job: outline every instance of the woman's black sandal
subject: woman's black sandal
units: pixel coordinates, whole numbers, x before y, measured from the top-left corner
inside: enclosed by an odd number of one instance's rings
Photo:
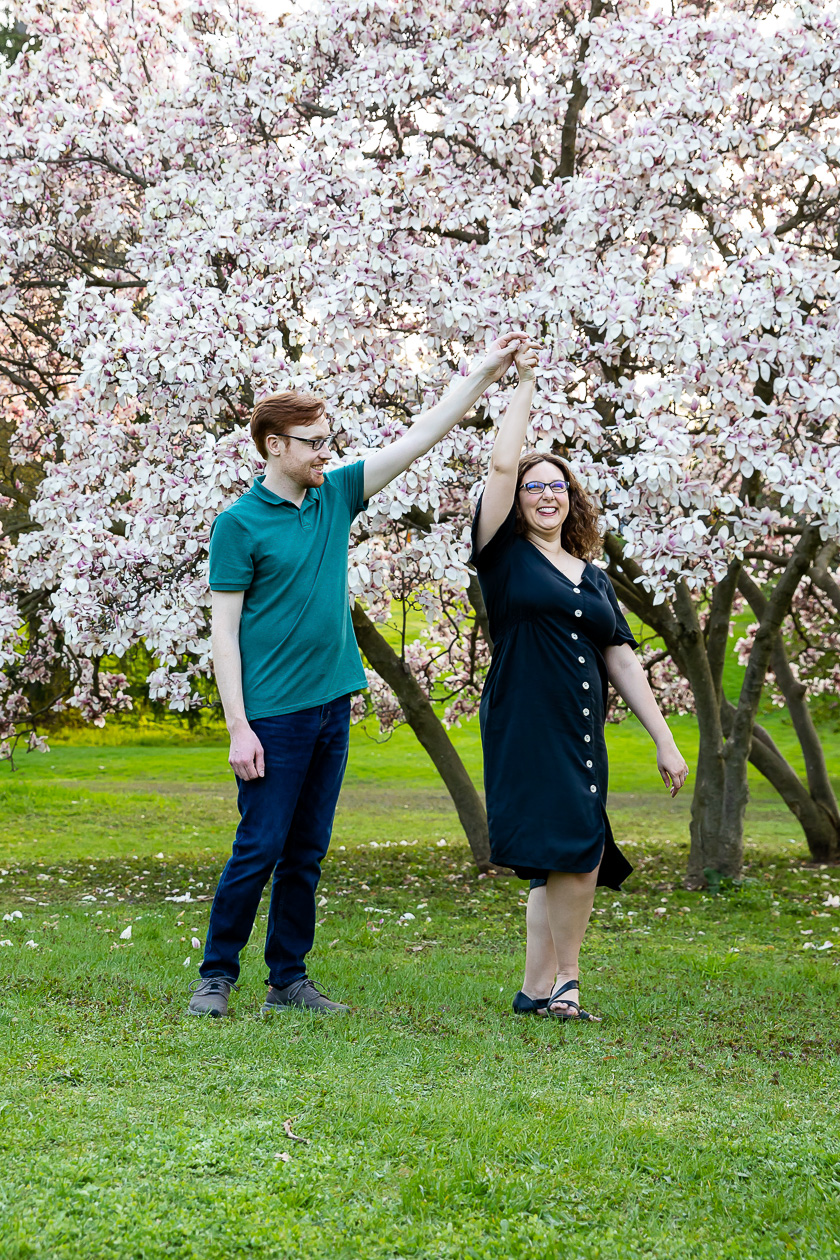
[[[581,1008],[579,1004],[569,999],[562,998],[563,994],[571,989],[579,988],[579,983],[577,979],[572,979],[564,984],[547,999],[547,1013],[550,1017],[564,1021],[576,1020],[598,1022],[596,1018]],[[555,1012],[551,1008],[551,1004],[562,1000],[565,1005],[575,1008],[577,1015]]]
[[[518,1015],[531,1014],[536,1014],[545,1009],[548,1005],[550,999],[546,998],[533,999],[529,997],[520,990],[516,994],[513,1000],[512,1007],[514,1013]]]

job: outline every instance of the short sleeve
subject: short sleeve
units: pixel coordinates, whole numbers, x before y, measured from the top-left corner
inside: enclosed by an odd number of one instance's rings
[[[325,475],[325,481],[337,490],[347,504],[352,520],[367,507],[367,502],[364,498],[364,460],[358,460],[329,471]]]
[[[209,550],[209,584],[212,591],[244,591],[251,586],[254,571],[253,558],[248,531],[229,510],[219,515],[214,522],[211,531]]]
[[[602,578],[605,592],[614,612],[616,621],[616,631],[606,646],[615,646],[627,643],[636,650],[639,646],[620,607],[611,582],[606,574],[602,572]]]
[[[515,506],[511,507],[510,513],[493,536],[479,552],[477,545],[477,531],[483,499],[483,494],[478,502],[471,529],[472,548],[468,563],[472,564],[479,573],[485,572],[495,566],[515,537],[516,513]]]

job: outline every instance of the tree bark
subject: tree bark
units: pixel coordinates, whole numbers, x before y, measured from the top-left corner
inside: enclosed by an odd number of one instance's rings
[[[750,581],[736,560],[712,594],[705,637],[690,590],[681,583],[670,602],[655,606],[638,580],[643,571],[624,555],[623,541],[613,534],[605,538],[605,549],[610,562],[608,572],[620,600],[663,639],[677,667],[692,687],[701,739],[691,812],[691,848],[685,880],[687,887],[703,887],[708,869],[735,877],[741,874],[744,818],[748,798],[747,761],[751,761],[777,790],[803,827],[812,854],[828,861],[838,850],[837,808],[817,734],[784,652],[780,629],[800,581],[820,548],[817,531],[807,526],[769,599],[760,592],[754,608],[760,624],[736,707],[722,695],[722,676],[735,590],[750,591]],[[755,720],[768,667],[774,668],[783,690],[789,685],[789,706],[810,774],[807,788]]]
[[[807,790],[791,767],[787,767],[801,790],[788,797],[780,785],[777,789],[802,825],[812,857],[817,861],[835,861],[840,851],[840,810],[831,782],[822,746],[807,704],[807,687],[796,678],[790,664],[780,632],[771,649],[770,666],[783,697],[802,751],[806,772]],[[766,611],[767,599],[757,585],[747,574],[742,574],[739,587],[756,617],[761,618]],[[787,783],[787,779],[778,772],[774,761],[770,763],[771,774],[754,762],[771,783]],[[776,758],[787,764],[774,744]],[[765,733],[765,742],[773,743]]]
[[[588,89],[582,78],[583,69],[589,47],[589,35],[581,37],[576,60],[569,98],[562,126],[560,159],[555,174],[562,179],[568,179],[574,175],[577,152],[577,137],[579,117],[588,97]],[[588,17],[590,22],[598,18],[604,9],[604,0],[592,0]]]
[[[752,744],[755,719],[772,653],[782,625],[789,612],[797,587],[813,561],[820,544],[819,529],[809,524],[804,529],[764,608],[749,657],[730,732],[724,746],[725,788],[721,822],[721,863],[717,868],[721,873],[735,876],[741,873],[744,817],[748,798],[746,767]]]
[[[807,787],[777,747],[767,731],[756,722],[748,760],[772,785],[802,827],[812,858],[820,862],[832,862],[840,859],[840,831],[835,817],[812,797]],[[721,712],[724,734],[728,733],[731,728],[734,706],[724,698]]]
[[[714,651],[710,654],[699,620],[697,609],[687,585],[679,583],[673,602],[679,625],[678,639],[665,642],[673,654],[678,651],[682,669],[692,688],[700,736],[696,779],[691,808],[689,858],[685,878],[687,888],[705,887],[708,869],[730,874],[739,861],[742,836],[726,834],[724,819],[726,788],[725,739],[720,716],[720,683],[722,667]],[[724,623],[727,627],[735,585],[724,582],[710,620],[717,640],[724,632]]]
[[[485,807],[462,761],[427,696],[395,651],[357,603],[352,610],[353,625],[359,647],[370,664],[396,695],[407,721],[443,779],[455,806],[474,858],[480,870],[485,871],[491,867],[488,825]]]
[[[608,573],[618,596],[627,607],[663,639],[678,668],[692,688],[700,737],[700,743],[694,786],[690,827],[691,846],[685,880],[687,888],[705,887],[707,869],[720,870],[720,843],[725,782],[723,751],[725,739],[720,721],[720,675],[722,667],[714,648],[729,623],[724,601],[728,595],[730,603],[734,590],[730,582],[717,598],[713,621],[714,635],[711,659],[691,594],[684,582],[679,585],[673,602],[654,605],[638,579],[643,573],[633,560],[624,556],[623,542],[615,534],[605,536],[605,549],[610,562]]]
[[[820,549],[808,575],[812,583],[826,594],[838,612],[840,612],[840,587],[828,571],[829,567],[834,561],[840,548],[838,544],[830,541],[824,544]]]

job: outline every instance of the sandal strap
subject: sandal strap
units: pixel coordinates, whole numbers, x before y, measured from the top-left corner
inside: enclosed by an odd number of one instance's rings
[[[573,1008],[579,1012],[581,1006],[573,1000],[562,997],[563,994],[573,987],[578,987],[578,981],[572,981],[565,984],[549,997],[547,1005],[550,1012],[552,1005],[556,1002],[561,1002],[565,1005]]]
[[[544,998],[533,999],[520,990],[514,997],[513,1002],[513,1011],[518,1014],[532,1013],[546,1008],[550,999]]]
[[[578,979],[573,979],[563,984],[549,999],[549,1004],[559,998],[564,993],[573,988],[579,988],[579,983]],[[577,1004],[569,1002],[570,1005],[575,1005]]]

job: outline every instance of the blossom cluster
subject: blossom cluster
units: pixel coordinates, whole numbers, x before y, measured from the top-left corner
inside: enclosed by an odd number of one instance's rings
[[[108,683],[88,664],[143,644],[154,659],[150,693],[181,710],[203,703],[199,681],[210,673],[206,555],[210,524],[260,469],[245,426],[254,397],[288,387],[318,389],[347,460],[393,440],[501,330],[522,326],[540,342],[539,391],[528,441],[537,449],[563,450],[599,502],[656,604],[684,584],[699,597],[779,531],[817,521],[827,541],[840,536],[838,272],[834,255],[840,150],[840,28],[822,3],[666,7],[641,0],[618,7],[517,0],[491,15],[479,0],[323,0],[274,20],[246,7],[156,0],[91,9],[83,0],[22,0],[17,15],[34,38],[12,65],[0,69],[0,342],[0,392],[28,526],[9,536],[4,553],[0,636],[25,675],[25,600],[35,598],[77,706],[95,720],[122,704],[120,679]],[[430,693],[448,688],[453,721],[473,710],[482,662],[470,650],[470,615],[451,633],[450,612],[469,587],[467,527],[507,394],[505,382],[489,390],[472,417],[372,502],[351,540],[350,590],[380,622],[406,594],[424,609],[430,631],[411,647],[411,666]],[[395,700],[376,682],[371,697],[386,724],[398,714]],[[8,721],[24,702],[4,697]]]

